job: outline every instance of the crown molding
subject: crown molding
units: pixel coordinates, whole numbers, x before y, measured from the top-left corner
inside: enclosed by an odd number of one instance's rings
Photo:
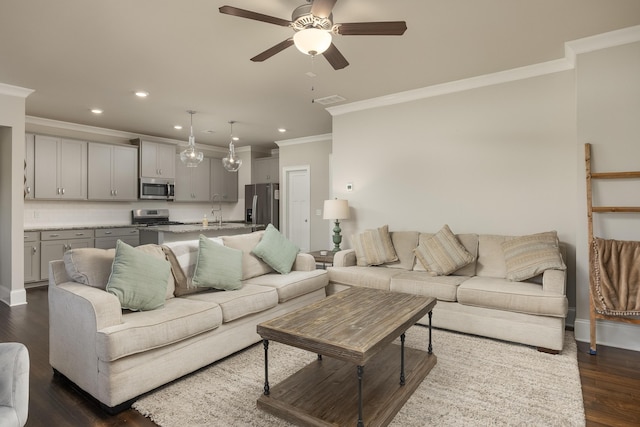
[[[23,98],[29,97],[28,96],[35,91],[34,90],[17,86],[10,85],[8,84],[0,83],[0,95],[5,95]]]
[[[550,61],[455,81],[435,85],[397,93],[342,105],[325,108],[333,116],[335,116],[380,107],[387,106],[484,87],[499,84],[575,69],[577,55],[583,53],[640,41],[640,25],[639,25],[571,41],[565,43],[565,57]]]
[[[327,133],[329,134],[324,134],[306,137],[290,139],[286,140],[274,141],[279,147],[294,145],[311,143],[332,140],[332,133]]]

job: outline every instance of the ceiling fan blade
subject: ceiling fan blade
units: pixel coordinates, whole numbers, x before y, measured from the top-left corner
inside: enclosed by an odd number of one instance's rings
[[[337,1],[338,0],[313,0],[311,10],[311,14],[317,17],[322,18],[328,18],[333,8]]]
[[[372,22],[350,23],[346,23],[338,24],[337,33],[343,35],[403,35],[407,28],[405,21],[389,21],[387,22]]]
[[[336,71],[337,70],[344,68],[350,64],[346,59],[336,47],[333,42],[328,49],[322,54]]]
[[[281,42],[259,54],[252,58],[251,57],[251,61],[256,62],[261,62],[265,60],[287,48],[294,44],[293,38],[289,38]]]
[[[226,5],[219,8],[220,13],[226,14],[239,17],[265,22],[281,26],[288,26],[292,23],[290,21],[275,17],[258,13]]]

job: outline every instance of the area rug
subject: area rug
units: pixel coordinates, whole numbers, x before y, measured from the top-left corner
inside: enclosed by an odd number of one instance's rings
[[[566,332],[564,350],[558,356],[542,353],[531,347],[463,334],[433,329],[433,351],[438,356],[437,364],[392,421],[391,426],[585,426],[585,420],[574,333]],[[290,426],[290,424],[256,408],[256,401],[262,392],[264,376],[264,352],[261,345],[256,345],[165,386],[143,397],[134,403],[133,408],[163,427],[207,426]],[[316,359],[316,355],[271,341],[269,352],[269,378],[272,386]],[[406,334],[406,345],[424,349],[428,338],[428,328],[413,325]]]

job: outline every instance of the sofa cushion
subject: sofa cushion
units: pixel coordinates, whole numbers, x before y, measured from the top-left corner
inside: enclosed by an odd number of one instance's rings
[[[327,268],[330,282],[352,286],[360,286],[370,288],[386,290],[390,290],[390,284],[391,278],[403,273],[403,270],[393,268],[379,267],[374,266],[364,267],[348,266],[350,267],[331,267]]]
[[[278,303],[278,293],[275,288],[243,283],[243,286],[239,289],[231,291],[224,291],[212,290],[194,294],[184,297],[190,300],[212,303],[219,305],[222,311],[222,317],[223,323],[227,323],[239,318],[275,307]]]
[[[199,242],[199,249],[192,284],[197,287],[208,287],[223,290],[234,290],[241,287],[242,267],[242,251],[235,249],[226,247],[218,243],[213,242],[203,235],[200,235]]]
[[[415,231],[395,231],[390,233],[392,243],[398,257],[398,261],[387,262],[384,266],[391,268],[397,268],[405,270],[410,270],[413,268],[415,261],[415,255],[414,250],[418,244],[419,233]]]
[[[476,276],[502,278],[506,278],[506,266],[504,258],[504,253],[502,249],[502,243],[508,239],[514,238],[510,236],[494,235],[489,235],[479,234],[478,253],[476,272]]]
[[[356,235],[351,235],[351,241],[356,253],[357,266],[364,266],[379,265],[398,260],[388,229],[388,224],[381,227],[365,231]]]
[[[223,236],[222,238],[225,246],[241,250],[243,253],[242,263],[243,269],[242,280],[273,272],[274,271],[269,265],[250,252],[257,246],[265,231],[258,231],[253,233],[229,236]]]
[[[513,281],[522,281],[538,275],[549,269],[565,270],[566,266],[563,261],[560,253],[558,240],[556,231],[541,233],[518,237],[502,242],[502,248],[504,253],[506,268],[506,279]]]
[[[295,244],[289,240],[277,229],[269,223],[262,238],[252,251],[252,254],[257,256],[278,272],[282,274],[288,274],[291,270],[299,249]]]
[[[81,248],[67,250],[63,256],[66,271],[70,278],[79,283],[105,290],[108,282],[115,253],[115,249]]]
[[[171,268],[169,262],[156,256],[134,248],[118,239],[110,277],[105,290],[117,296],[123,309],[136,310],[153,310],[164,306],[168,280]]]
[[[469,278],[465,276],[432,276],[424,272],[412,271],[408,271],[391,278],[390,287],[391,291],[434,297],[441,301],[450,301],[455,302],[457,299],[457,292],[458,286]]]
[[[505,279],[475,276],[465,281],[458,287],[457,297],[459,304],[537,315],[560,317],[566,317],[568,309],[568,302],[566,296],[555,293],[544,292],[542,285],[530,282],[512,282]]]
[[[161,310],[125,313],[122,317],[122,323],[99,330],[96,335],[96,351],[99,359],[106,362],[114,361],[123,357],[172,344],[216,328],[222,324],[222,310],[218,305],[209,302],[191,301],[184,298],[174,298],[167,301]]]
[[[437,232],[437,233],[421,242],[415,250],[416,256],[426,270],[437,275],[447,275],[473,262],[474,258],[466,249],[446,224]]]
[[[284,302],[297,297],[325,287],[328,283],[328,275],[326,270],[314,270],[310,271],[293,271],[286,275],[276,274],[268,274],[249,279],[245,283],[275,288],[278,293],[279,302]]]

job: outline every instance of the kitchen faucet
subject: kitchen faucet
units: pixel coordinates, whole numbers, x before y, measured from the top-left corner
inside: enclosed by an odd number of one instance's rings
[[[221,199],[219,194],[213,194],[212,199],[212,206],[211,213],[215,215],[216,212],[219,212],[219,215],[217,216],[219,225],[221,228],[222,224],[222,208]],[[218,201],[218,208],[216,209],[214,204],[216,200],[217,197]],[[216,218],[214,215],[214,222]]]

